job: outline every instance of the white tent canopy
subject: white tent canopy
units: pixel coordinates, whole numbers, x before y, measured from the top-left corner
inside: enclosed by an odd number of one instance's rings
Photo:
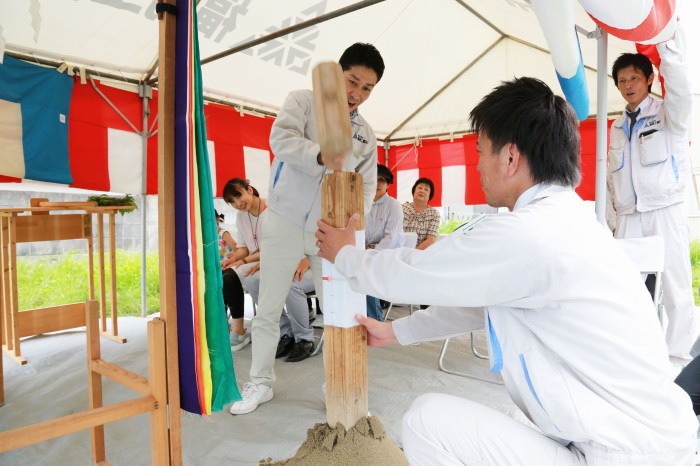
[[[350,43],[361,41],[375,44],[384,57],[387,72],[371,98],[361,109],[380,139],[392,140],[466,131],[467,112],[499,82],[521,75],[541,78],[561,94],[542,32],[527,0],[391,0],[357,3],[350,0],[199,0],[198,5],[200,47],[202,60],[278,31],[345,8],[353,11],[246,49],[203,65],[203,79],[206,95],[269,112],[276,112],[289,90],[310,87],[311,68],[320,61],[335,60]],[[62,62],[87,69],[88,73],[116,77],[135,82],[157,76],[158,27],[153,0],[27,0],[0,2],[0,42],[6,41],[6,52],[22,57],[33,56],[37,61]],[[596,114],[596,40],[580,37],[590,96],[590,114]],[[622,51],[633,51],[633,44],[609,38],[609,63]],[[619,111],[624,104],[609,78],[608,111]],[[595,31],[595,24],[576,3],[577,25],[585,31]]]

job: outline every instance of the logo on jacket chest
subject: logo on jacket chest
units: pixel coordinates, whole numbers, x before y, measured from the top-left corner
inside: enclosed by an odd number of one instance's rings
[[[354,139],[364,144],[368,144],[368,140],[358,133],[357,133],[353,135],[353,139]]]
[[[644,128],[648,128],[660,125],[661,124],[661,120],[652,118],[652,119],[647,120],[644,125]]]

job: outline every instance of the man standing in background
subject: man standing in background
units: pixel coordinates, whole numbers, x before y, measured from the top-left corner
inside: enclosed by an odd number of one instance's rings
[[[661,60],[660,68],[666,91],[663,102],[649,96],[654,77],[651,61],[645,55],[627,53],[620,55],[613,65],[612,73],[615,84],[627,103],[624,114],[611,125],[608,159],[608,190],[615,216],[614,234],[616,238],[636,238],[657,235],[663,237],[665,248],[665,265],[663,277],[663,302],[667,317],[666,341],[670,356],[676,365],[683,365],[690,360],[690,348],[696,337],[689,244],[689,231],[685,201],[685,188],[689,175],[689,139],[688,126],[691,103],[690,83],[683,34],[679,26],[673,39],[656,46]]]

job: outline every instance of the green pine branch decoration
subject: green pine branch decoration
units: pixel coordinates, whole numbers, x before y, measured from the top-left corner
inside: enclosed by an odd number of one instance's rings
[[[92,201],[96,202],[98,206],[132,206],[135,208],[137,207],[134,197],[128,194],[121,198],[119,197],[112,197],[105,194],[100,195],[88,196],[88,201]],[[118,212],[123,215],[132,211],[136,209],[121,209]]]

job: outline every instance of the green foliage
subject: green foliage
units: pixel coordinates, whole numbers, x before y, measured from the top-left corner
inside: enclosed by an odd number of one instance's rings
[[[438,231],[439,234],[449,234],[453,232],[457,228],[463,224],[468,220],[461,217],[454,216],[444,221],[441,221]]]
[[[84,301],[88,299],[88,265],[87,255],[69,252],[66,256],[33,258],[19,257],[17,262],[18,270],[18,290],[20,310],[44,307]],[[118,316],[141,315],[141,252],[118,250],[117,255],[117,294]],[[147,295],[146,301],[148,314],[158,312],[160,308],[158,254],[154,252],[148,254],[146,259]],[[107,260],[105,275],[108,316],[111,308],[110,297],[110,268]],[[96,254],[94,280],[96,298],[99,302],[100,287],[99,282],[98,259]]]
[[[98,206],[131,206],[136,207],[136,203],[134,199],[130,194],[126,194],[123,198],[116,197],[112,197],[105,194],[100,195],[94,195],[88,197],[88,201],[96,202]],[[124,210],[119,210],[120,214],[123,215],[136,209],[122,209]]]

